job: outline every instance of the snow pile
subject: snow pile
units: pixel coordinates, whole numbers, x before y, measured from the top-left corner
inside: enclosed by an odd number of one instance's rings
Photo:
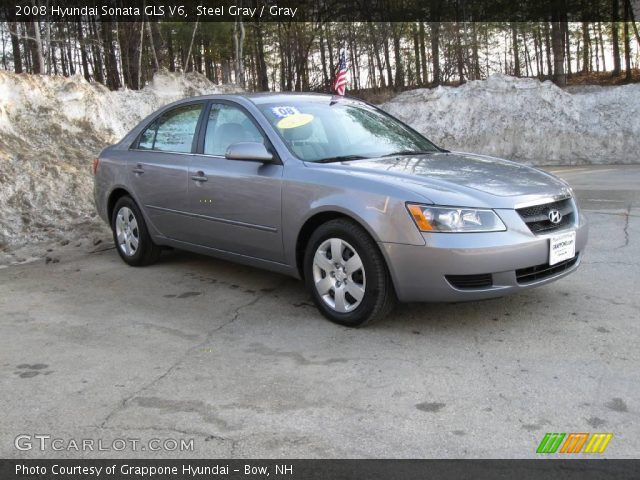
[[[200,74],[180,74],[163,72],[141,91],[124,90],[112,92],[99,84],[90,84],[80,76],[68,78],[31,75],[21,75],[0,71],[0,250],[30,242],[42,240],[71,240],[84,239],[104,230],[95,213],[92,195],[93,182],[90,171],[91,162],[107,144],[117,141],[143,118],[165,104],[188,96],[235,91],[231,86],[217,87]]]
[[[0,70],[0,252],[31,242],[56,240],[79,245],[109,233],[96,216],[92,196],[91,162],[105,145],[115,142],[143,118],[163,105],[187,96],[237,91],[233,86],[217,87],[201,75],[161,73],[142,91],[127,90],[112,92],[98,84],[90,84],[79,76],[69,78],[14,74]],[[549,82],[495,75],[484,81],[470,82],[460,87],[442,87],[409,91],[384,104],[383,108],[410,124],[438,144],[450,149],[481,153],[541,164],[624,163],[640,163],[640,85],[560,89]]]
[[[385,110],[409,124],[437,144],[448,149],[486,154],[536,164],[573,164],[640,163],[640,84],[609,87],[596,87],[562,90],[549,81],[541,82],[535,79],[522,79],[501,75],[494,75],[483,81],[473,81],[458,87],[441,87],[409,91],[401,94],[382,106]]]

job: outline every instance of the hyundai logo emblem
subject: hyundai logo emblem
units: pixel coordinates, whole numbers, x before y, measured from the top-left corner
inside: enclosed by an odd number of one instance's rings
[[[554,209],[549,211],[548,214],[549,221],[554,224],[559,224],[562,219],[562,215],[559,211]]]

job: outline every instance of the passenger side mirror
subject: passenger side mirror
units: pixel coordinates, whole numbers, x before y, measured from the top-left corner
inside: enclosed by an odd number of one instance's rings
[[[267,149],[263,143],[255,142],[242,142],[238,143],[232,144],[226,149],[225,158],[232,160],[253,161],[268,163],[273,163],[274,159],[272,154]]]

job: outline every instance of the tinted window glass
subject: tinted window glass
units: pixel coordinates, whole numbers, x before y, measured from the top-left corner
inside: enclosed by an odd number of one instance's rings
[[[306,161],[320,161],[342,156],[356,156],[368,158],[393,154],[399,152],[435,152],[439,149],[422,136],[412,131],[395,119],[368,105],[355,102],[326,100],[304,101],[293,99],[278,104],[270,103],[258,105],[263,114],[297,157]]]
[[[208,120],[205,138],[204,150],[204,154],[224,156],[228,147],[233,144],[243,142],[253,142],[264,143],[264,138],[258,129],[247,115],[239,108],[231,105],[223,104],[214,104],[211,108]]]
[[[153,149],[153,145],[157,128],[157,122],[154,122],[151,126],[147,128],[143,134],[141,135],[139,144],[138,149],[149,150]]]
[[[190,153],[192,149],[192,144],[197,124],[202,108],[202,104],[194,104],[176,108],[168,112],[150,126],[143,133],[140,138],[139,148],[144,149],[183,153]]]

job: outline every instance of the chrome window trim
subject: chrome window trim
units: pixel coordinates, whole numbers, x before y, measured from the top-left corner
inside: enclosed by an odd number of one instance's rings
[[[184,155],[191,156],[196,154],[190,153],[184,152],[178,152],[163,150],[140,149],[138,149],[140,148],[129,148],[129,151],[137,152],[158,153],[168,154],[175,155]]]

